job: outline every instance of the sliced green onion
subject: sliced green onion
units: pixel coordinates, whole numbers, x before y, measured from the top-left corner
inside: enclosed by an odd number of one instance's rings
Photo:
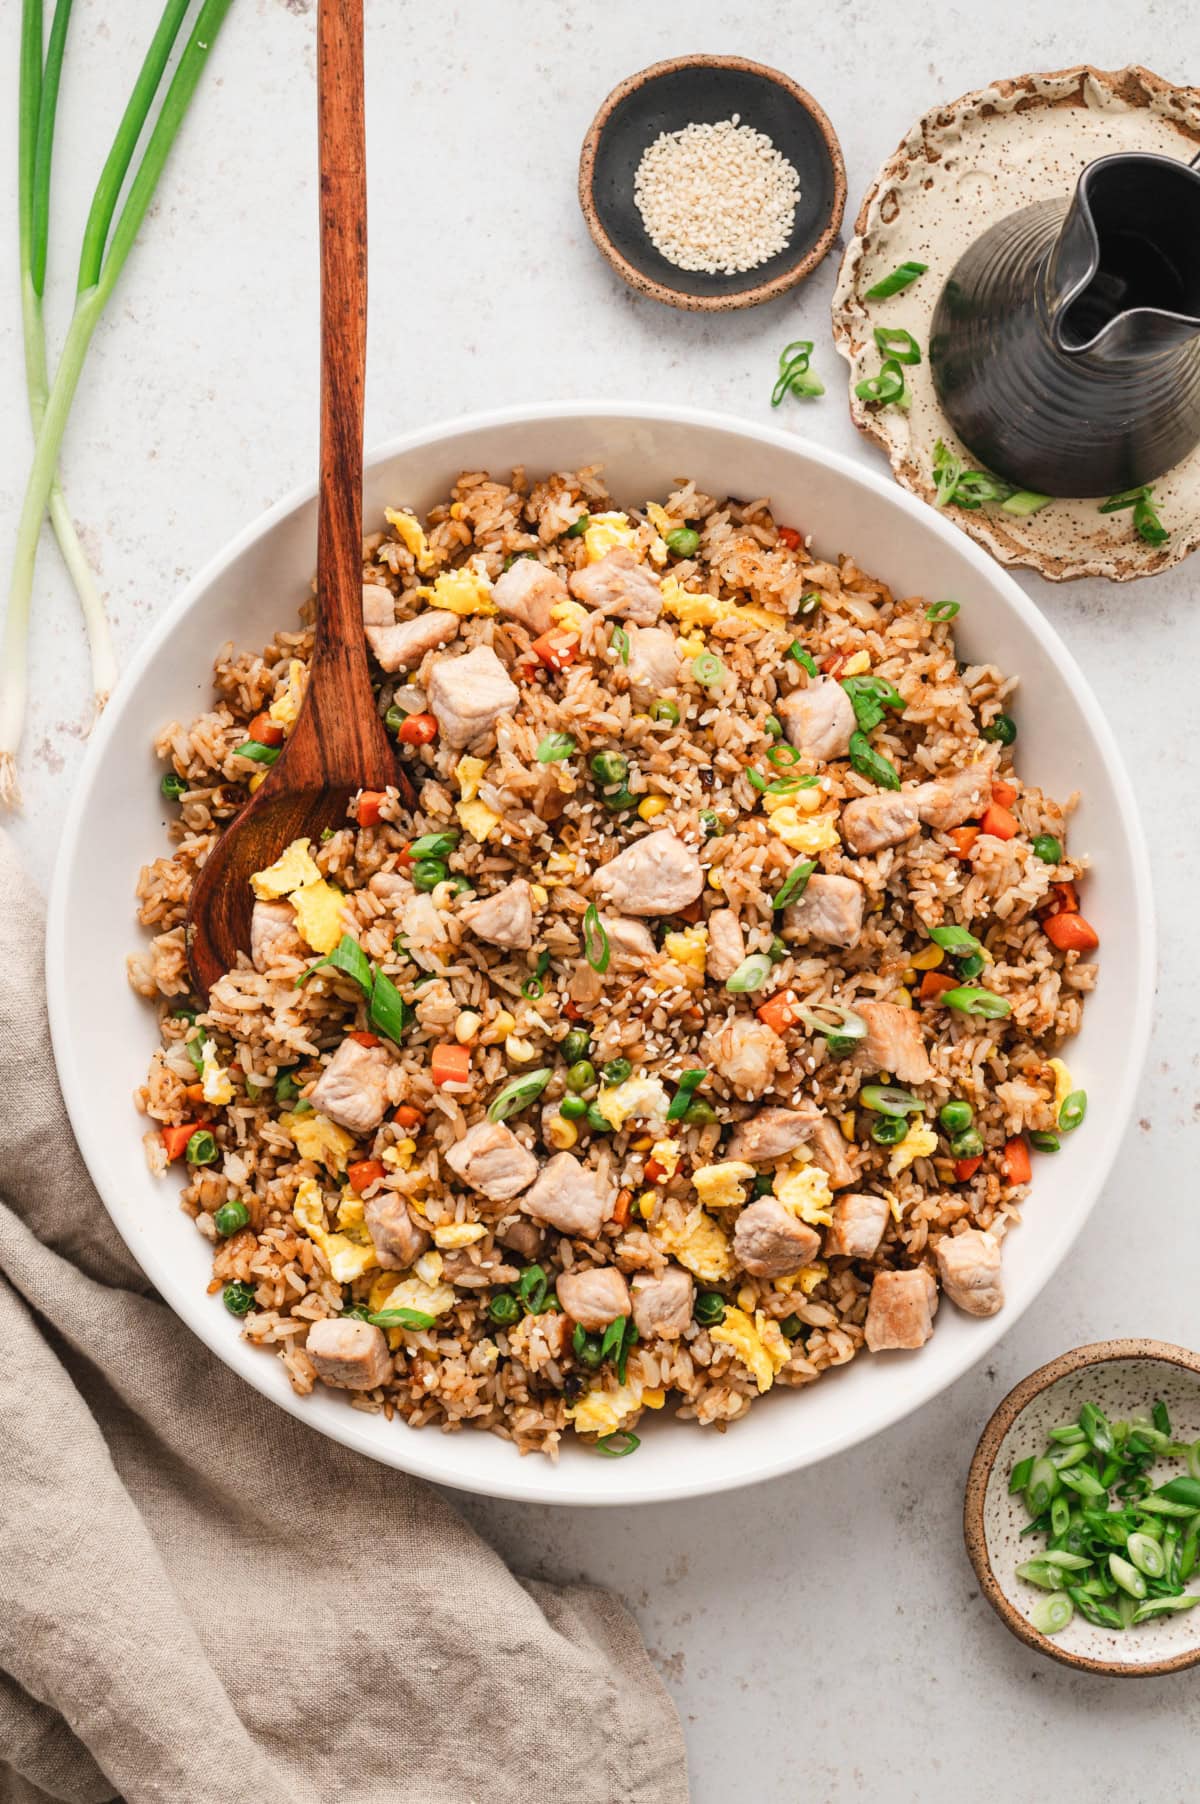
[[[600,1339],[583,1328],[582,1324],[576,1324],[572,1338],[572,1349],[575,1357],[586,1369],[595,1370],[603,1363],[604,1355]]]
[[[743,960],[733,974],[729,977],[724,986],[727,992],[738,994],[755,991],[765,983],[772,969],[772,961],[768,954],[752,954]]]
[[[930,929],[930,939],[937,945],[955,956],[961,953],[979,952],[982,944],[975,936],[966,929],[958,925],[951,924]]]
[[[1178,1596],[1159,1597],[1140,1603],[1133,1615],[1132,1621],[1135,1626],[1160,1615],[1185,1611],[1194,1607],[1200,1602],[1200,1594],[1192,1593]]]
[[[841,679],[841,686],[852,703],[858,728],[864,734],[873,730],[883,720],[885,708],[901,713],[908,707],[904,699],[891,683],[878,676],[868,674]]]
[[[1060,1478],[1050,1459],[1043,1457],[1034,1460],[1026,1492],[1026,1504],[1031,1517],[1038,1517],[1047,1509],[1051,1500],[1060,1490]]]
[[[1146,1576],[1131,1562],[1126,1560],[1114,1551],[1109,1554],[1107,1563],[1110,1574],[1120,1588],[1136,1599],[1144,1599],[1147,1594]]]
[[[202,1073],[204,1068],[203,1048],[205,1037],[204,1032],[200,1032],[184,1041],[184,1047],[197,1073]]]
[[[617,1458],[625,1457],[635,1452],[640,1445],[640,1438],[630,1430],[618,1430],[600,1437],[595,1443],[596,1451],[606,1457]]]
[[[907,288],[925,272],[928,266],[923,263],[908,259],[866,291],[866,299],[877,300],[888,298]]]
[[[1060,1108],[1058,1118],[1058,1128],[1064,1132],[1074,1131],[1083,1121],[1087,1110],[1087,1096],[1084,1090],[1076,1090],[1068,1094]]]
[[[912,1112],[923,1113],[924,1103],[910,1091],[893,1086],[867,1085],[859,1091],[859,1100],[867,1109],[893,1116],[905,1117]]]
[[[764,723],[764,731],[769,738],[775,741],[781,740],[783,736],[783,729],[781,723],[774,715],[769,715]]]
[[[930,605],[925,609],[925,618],[929,621],[937,623],[948,621],[956,617],[960,610],[961,603],[951,600],[943,600]]]
[[[818,668],[809,651],[796,639],[789,646],[784,655],[786,659],[794,661],[814,679],[818,676]]]
[[[414,1013],[401,997],[394,983],[384,972],[376,970],[370,997],[368,1013],[371,1024],[397,1045],[401,1044],[405,1033],[414,1018]]]
[[[234,755],[268,766],[273,765],[277,760],[283,748],[282,746],[269,746],[253,740],[249,740],[234,748]]]
[[[901,328],[876,327],[873,334],[876,346],[882,354],[902,364],[915,365],[921,363],[921,353],[918,343],[910,332]]]
[[[977,510],[984,505],[1001,503],[1012,495],[1012,485],[984,470],[966,470],[958,479],[953,496],[955,504],[971,511]]]
[[[801,752],[794,746],[787,743],[779,743],[769,747],[766,754],[769,762],[778,767],[791,767],[801,760]]]
[[[1009,1001],[986,989],[970,986],[962,986],[943,992],[940,1000],[943,1004],[966,1014],[991,1019],[999,1019],[1011,1013],[1012,1006]]]
[[[549,1281],[544,1268],[536,1263],[525,1268],[520,1276],[517,1289],[519,1298],[529,1314],[541,1314],[546,1303],[549,1286]]]
[[[505,1085],[497,1095],[487,1110],[487,1118],[494,1123],[501,1123],[525,1109],[540,1096],[552,1077],[554,1071],[549,1067],[543,1067],[515,1078]]]
[[[1133,519],[1136,531],[1143,541],[1154,547],[1159,547],[1169,542],[1170,532],[1163,527],[1148,492],[1135,503]]]
[[[702,687],[711,688],[716,686],[724,679],[725,667],[720,658],[710,652],[703,652],[691,661],[691,669],[694,679]]]
[[[822,1003],[812,1007],[802,1006],[797,1011],[800,1018],[812,1031],[828,1039],[834,1038],[851,1042],[858,1042],[866,1037],[868,1029],[864,1018],[848,1007],[831,1003]],[[834,1016],[833,1022],[826,1020],[826,1016]]]
[[[783,884],[773,897],[771,904],[773,912],[777,912],[800,899],[803,895],[810,878],[817,867],[815,860],[800,859],[793,866]]]
[[[825,393],[824,385],[808,366],[813,347],[813,341],[798,340],[786,346],[780,357],[780,373],[771,394],[771,405],[776,408],[789,392],[803,398],[817,397]]]
[[[623,665],[628,666],[630,658],[631,643],[628,631],[621,627],[615,627],[611,635],[610,644],[618,654]]]
[[[565,532],[563,536],[570,537],[582,537],[590,524],[590,515],[585,512],[579,516]]]
[[[850,736],[849,749],[851,764],[857,772],[886,790],[900,790],[901,784],[899,773],[891,762],[873,749],[863,732],[857,731]]]
[[[165,773],[161,780],[160,790],[165,799],[178,800],[188,791],[188,783],[172,771]]]
[[[1098,507],[1098,513],[1105,515],[1134,507],[1138,501],[1145,498],[1150,492],[1149,486],[1143,484],[1112,495]]]
[[[1040,1131],[1031,1131],[1028,1136],[1031,1146],[1037,1151],[1049,1153],[1055,1153],[1061,1150],[1061,1144],[1057,1136],[1053,1133]]]
[[[952,501],[965,467],[962,460],[939,438],[935,444],[932,462],[932,471],[935,488],[934,506],[940,510]]]
[[[367,1321],[376,1326],[385,1328],[394,1327],[412,1331],[427,1330],[435,1325],[436,1318],[429,1313],[405,1307],[386,1308],[366,1316]]]
[[[607,971],[610,960],[610,947],[608,935],[594,902],[588,906],[583,919],[583,932],[585,955],[591,968],[602,975]]]
[[[352,978],[369,998],[374,984],[374,975],[370,962],[357,943],[350,935],[343,934],[334,950],[314,962],[295,982],[295,987],[299,987],[317,972],[327,967]]]
[[[536,758],[539,763],[547,764],[564,760],[572,755],[576,749],[576,742],[571,735],[563,733],[553,733],[546,736],[540,741],[536,751]]]
[[[665,722],[671,725],[677,725],[681,719],[679,709],[673,702],[660,698],[653,703],[650,709],[651,719],[658,722]]]
[[[1074,1615],[1074,1608],[1070,1596],[1062,1591],[1055,1591],[1036,1604],[1030,1613],[1030,1621],[1033,1627],[1045,1635],[1057,1634],[1068,1626]]]
[[[1135,1532],[1130,1535],[1126,1544],[1129,1557],[1134,1566],[1149,1579],[1160,1579],[1166,1573],[1167,1561],[1163,1548],[1157,1539],[1145,1533]]]
[[[708,1075],[707,1068],[690,1068],[681,1074],[676,1092],[667,1110],[666,1120],[670,1122],[682,1119],[691,1105],[696,1090]]]
[[[520,1318],[520,1306],[515,1296],[509,1291],[500,1291],[491,1298],[488,1305],[488,1315],[493,1322],[501,1326],[510,1326]]]
[[[1098,1451],[1104,1453],[1111,1452],[1115,1443],[1111,1426],[1107,1418],[1099,1408],[1090,1402],[1085,1402],[1080,1411],[1078,1424],[1090,1445]]]
[[[1200,1483],[1195,1478],[1180,1476],[1158,1487],[1155,1492],[1156,1497],[1171,1504],[1184,1506],[1195,1511],[1200,1511]]]
[[[901,365],[895,358],[888,358],[876,376],[867,378],[857,383],[854,391],[856,396],[874,405],[895,405],[906,410],[910,404],[910,399]]]
[[[1023,1491],[1027,1487],[1034,1463],[1033,1457],[1029,1456],[1019,1461],[1014,1465],[1010,1474],[1008,1489],[1010,1495]]]
[[[417,860],[425,858],[443,859],[449,857],[457,846],[460,836],[458,830],[450,830],[420,836],[407,847],[407,854],[410,859]]]
[[[1027,490],[1017,490],[1001,503],[1002,510],[1018,517],[1029,517],[1051,504],[1051,496]]]

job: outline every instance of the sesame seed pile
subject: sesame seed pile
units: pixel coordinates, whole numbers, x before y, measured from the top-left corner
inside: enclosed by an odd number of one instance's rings
[[[649,238],[664,257],[679,269],[716,274],[737,274],[756,268],[783,250],[788,242],[800,193],[798,173],[767,135],[741,123],[736,113],[730,119],[712,124],[691,124],[678,131],[661,134],[644,152],[635,175],[634,198]]]

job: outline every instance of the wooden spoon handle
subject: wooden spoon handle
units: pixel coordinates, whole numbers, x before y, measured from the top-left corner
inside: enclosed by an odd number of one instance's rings
[[[320,0],[318,15],[318,118],[320,175],[321,331],[320,475],[317,558],[318,605],[308,726],[325,752],[327,781],[369,769],[368,749],[377,734],[362,627],[362,472],[366,339],[367,261],[363,22],[362,0]],[[362,721],[362,741],[353,751],[345,742],[355,737],[351,721]],[[348,772],[331,767],[350,754]]]

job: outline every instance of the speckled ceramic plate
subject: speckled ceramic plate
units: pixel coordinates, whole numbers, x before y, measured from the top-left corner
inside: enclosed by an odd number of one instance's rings
[[[939,436],[974,465],[941,413],[927,361],[906,370],[912,409],[873,408],[853,395],[854,384],[880,367],[872,330],[879,325],[907,328],[924,348],[940,289],[969,242],[1020,205],[1071,194],[1081,169],[1098,157],[1120,151],[1154,152],[1188,161],[1200,145],[1200,89],[1175,87],[1139,66],[1109,73],[1086,66],[998,82],[924,115],[888,160],[863,201],[840,271],[833,307],[834,340],[850,365],[850,410],[857,426],[886,450],[899,481],[926,500],[933,500],[932,457]],[[951,506],[946,514],[1005,564],[1033,567],[1051,581],[1094,575],[1124,582],[1176,564],[1200,544],[1200,453],[1200,448],[1154,484],[1156,507],[1172,538],[1161,548],[1150,547],[1134,534],[1130,511],[1100,516],[1097,498],[1057,501],[1032,517],[1017,518],[993,508],[970,512]],[[883,301],[869,301],[865,292],[899,264],[909,259],[927,263],[927,272],[911,287]]]
[[[1009,1473],[1019,1459],[1044,1453],[1051,1427],[1075,1420],[1084,1401],[1093,1401],[1112,1421],[1149,1413],[1156,1398],[1165,1402],[1178,1441],[1200,1439],[1200,1354],[1155,1340],[1125,1339],[1098,1343],[1073,1350],[1031,1374],[1004,1399],[987,1425],[972,1462],[966,1493],[964,1527],[967,1549],[985,1597],[1009,1628],[1029,1646],[1068,1665],[1112,1676],[1147,1676],[1181,1670],[1200,1662],[1200,1608],[1152,1620],[1121,1632],[1089,1624],[1077,1614],[1064,1632],[1050,1639],[1032,1626],[1028,1614],[1044,1593],[1016,1576],[1016,1567],[1034,1556],[1030,1540],[1019,1539],[1028,1518],[1021,1496],[1008,1496]],[[1163,1462],[1161,1483],[1184,1470],[1178,1461]]]

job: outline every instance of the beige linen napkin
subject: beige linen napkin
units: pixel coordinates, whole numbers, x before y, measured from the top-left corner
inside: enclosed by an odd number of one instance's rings
[[[42,987],[42,907],[0,835],[0,1799],[27,1801],[298,1804],[337,1799],[352,1804],[490,1804],[494,1801],[675,1804],[688,1796],[680,1723],[624,1607],[602,1590],[518,1581],[433,1490],[328,1442],[265,1401],[212,1357],[157,1298],[119,1240],[91,1185],[67,1124],[49,1048]]]

